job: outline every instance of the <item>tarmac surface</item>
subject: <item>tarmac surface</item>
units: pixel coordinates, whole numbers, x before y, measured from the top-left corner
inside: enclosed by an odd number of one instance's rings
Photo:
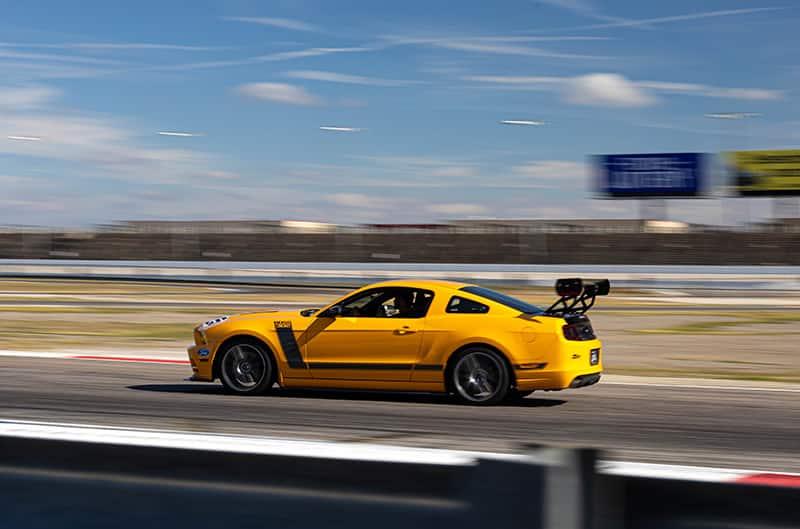
[[[270,396],[242,397],[225,395],[218,384],[182,382],[191,370],[185,365],[20,357],[0,357],[0,419],[26,420],[254,435],[290,439],[315,439],[490,451],[514,451],[526,444],[595,447],[611,459],[800,473],[800,386],[726,380],[717,385],[653,378],[611,378],[589,388],[534,394],[521,402],[493,407],[465,406],[439,395],[323,391],[275,390]]]

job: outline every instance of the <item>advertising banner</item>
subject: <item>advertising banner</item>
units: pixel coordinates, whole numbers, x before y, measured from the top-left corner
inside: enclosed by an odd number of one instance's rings
[[[604,195],[615,198],[654,198],[687,197],[695,196],[701,193],[705,178],[702,153],[665,153],[655,154],[601,155],[595,157],[596,181],[595,190]]]
[[[730,172],[731,180],[730,184],[738,195],[745,196],[779,196],[800,195],[800,150],[767,150],[763,151],[738,151],[725,153],[726,162]]]

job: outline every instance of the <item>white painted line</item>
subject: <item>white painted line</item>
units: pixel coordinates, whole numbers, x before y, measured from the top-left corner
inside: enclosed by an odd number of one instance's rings
[[[709,467],[701,467],[633,462],[617,461],[604,461],[599,466],[599,470],[603,474],[664,479],[674,479],[709,482],[724,482],[733,481],[755,473],[754,471],[734,469],[725,469]]]
[[[0,436],[115,444],[131,446],[146,446],[227,452],[369,461],[377,461],[439,465],[460,466],[473,464],[483,453],[476,452],[419,448],[363,443],[299,440],[154,430],[60,423],[25,422],[6,420],[0,420]],[[510,454],[498,454],[488,453],[494,459],[519,460],[527,457]]]
[[[57,358],[61,359],[68,358],[72,355],[70,353],[58,352],[30,351],[15,351],[5,350],[0,352],[0,357],[12,357],[35,358]]]
[[[81,424],[7,420],[0,419],[0,436],[136,446],[145,446],[284,456],[454,466],[473,465],[480,459],[526,462],[534,464],[546,464],[546,462],[532,455],[410,447],[365,443],[273,438],[251,436],[144,429]],[[800,474],[784,473],[757,470],[601,460],[598,464],[598,472],[611,475],[711,482],[733,482],[762,474],[790,478],[800,477]]]
[[[9,350],[0,350],[0,357],[40,358],[49,359],[113,360],[123,360],[131,362],[140,362],[144,363],[159,362],[167,362],[172,363],[178,361],[188,361],[185,353],[177,353],[173,351],[158,351],[154,352],[130,351],[117,351],[110,353],[104,351],[84,350],[49,351],[31,351]]]
[[[664,296],[654,297],[632,296],[628,297],[620,296],[617,299],[629,301],[657,303],[665,303],[695,305],[739,306],[800,306],[800,299],[783,297],[768,297],[764,298],[750,297],[718,297],[680,296]]]
[[[772,392],[800,393],[800,388],[757,387],[744,385],[740,386],[706,385],[701,385],[677,383],[668,383],[658,382],[658,378],[654,378],[654,382],[625,382],[601,380],[600,385],[641,386],[648,387],[671,388],[700,389],[715,390],[738,391]]]

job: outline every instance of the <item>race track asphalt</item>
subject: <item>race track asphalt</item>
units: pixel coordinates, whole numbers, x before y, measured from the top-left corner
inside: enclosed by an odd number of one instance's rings
[[[733,389],[613,384],[602,383],[585,389],[533,394],[519,403],[490,407],[474,407],[457,404],[443,396],[322,391],[277,391],[268,396],[244,397],[225,395],[218,384],[182,382],[190,373],[189,366],[65,359],[17,358],[0,358],[0,419],[26,420],[256,435],[283,438],[318,439],[493,451],[514,451],[526,444],[595,447],[614,459],[790,472],[800,472],[800,393],[793,391],[764,391],[758,388]],[[736,382],[730,380],[725,386],[736,388]]]

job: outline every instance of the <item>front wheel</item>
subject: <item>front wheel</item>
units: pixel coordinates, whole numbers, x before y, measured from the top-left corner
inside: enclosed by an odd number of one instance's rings
[[[274,363],[270,354],[263,345],[252,341],[238,341],[228,345],[222,353],[220,365],[220,378],[223,385],[228,392],[243,395],[250,395],[263,394],[271,388],[275,379],[275,370]]]
[[[500,355],[490,349],[478,348],[470,348],[462,353],[457,357],[449,374],[450,380],[450,387],[459,399],[470,404],[486,405],[498,403],[504,399],[510,390],[510,375],[505,361]]]

